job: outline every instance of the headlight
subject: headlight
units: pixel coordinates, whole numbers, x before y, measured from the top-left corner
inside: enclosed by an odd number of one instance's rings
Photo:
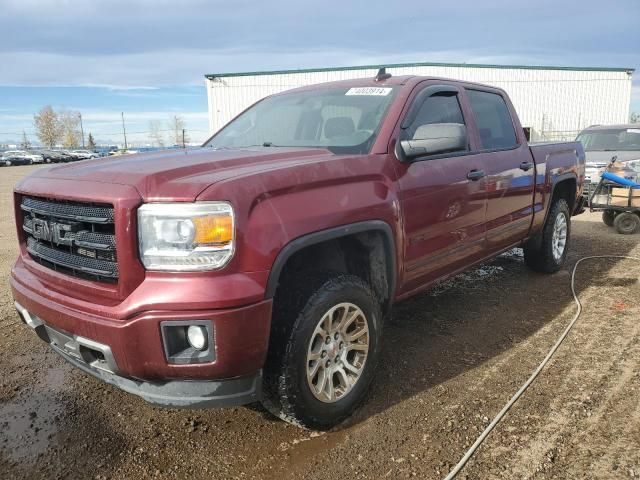
[[[234,248],[234,221],[233,210],[230,204],[223,202],[197,202],[195,203],[151,203],[142,205],[138,210],[138,235],[141,260],[148,270],[196,271],[218,269],[225,265],[233,256]]]

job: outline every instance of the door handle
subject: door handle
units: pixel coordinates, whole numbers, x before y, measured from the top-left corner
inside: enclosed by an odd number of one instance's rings
[[[534,163],[532,162],[522,162],[519,168],[524,171],[527,171],[534,167]]]
[[[479,170],[475,169],[468,172],[467,177],[469,180],[476,181],[486,176],[485,172],[482,170]]]

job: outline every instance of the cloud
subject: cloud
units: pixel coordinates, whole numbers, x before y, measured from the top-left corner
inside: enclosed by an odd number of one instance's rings
[[[479,6],[475,0],[460,0],[454,10],[447,3],[406,0],[401,10],[382,0],[371,0],[366,2],[275,0],[269,2],[182,0],[0,0],[2,42],[0,46],[0,64],[13,66],[3,70],[0,81],[2,85],[107,85],[113,88],[132,88],[174,85],[202,85],[204,73],[215,72],[353,65],[366,63],[419,61],[512,63],[632,67],[640,64],[638,19],[640,15],[640,3],[636,0],[618,0],[615,8],[603,13],[601,5],[576,0],[562,1],[540,0],[535,8],[527,9],[509,0],[500,0]]]

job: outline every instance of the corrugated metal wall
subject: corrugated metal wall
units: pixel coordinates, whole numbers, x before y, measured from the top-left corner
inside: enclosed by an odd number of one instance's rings
[[[418,75],[442,77],[471,81],[500,87],[508,92],[518,112],[523,126],[532,128],[534,140],[571,138],[584,127],[595,124],[628,123],[631,91],[631,75],[624,71],[490,67],[413,65],[387,68],[387,71],[395,75]],[[212,133],[218,130],[238,113],[256,101],[268,95],[300,86],[330,81],[375,76],[377,68],[363,68],[361,69],[290,72],[282,73],[220,76],[207,81],[210,129]]]

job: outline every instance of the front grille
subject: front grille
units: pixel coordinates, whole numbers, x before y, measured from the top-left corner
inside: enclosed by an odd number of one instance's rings
[[[32,259],[49,268],[75,277],[111,283],[117,282],[118,270],[114,223],[114,208],[110,205],[106,205],[24,197],[21,202],[21,208],[23,212],[23,230],[26,236],[27,250]]]

